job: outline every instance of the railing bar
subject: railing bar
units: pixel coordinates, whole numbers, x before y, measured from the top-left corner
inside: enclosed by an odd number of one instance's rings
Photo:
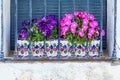
[[[30,0],[29,3],[29,17],[30,19],[29,18],[30,24],[30,29],[32,26],[32,0]],[[30,34],[29,47],[29,59],[33,58],[32,57],[32,53],[31,51],[32,45],[31,47],[32,44],[32,40],[31,42],[32,38],[32,34],[30,30]]]
[[[1,44],[0,47],[1,45],[0,50],[0,60],[3,60],[4,56],[3,47],[4,43],[3,45],[3,0],[1,0],[1,6],[0,4],[1,8],[1,15],[0,13],[1,17]]]
[[[116,48],[116,24],[117,12],[117,0],[114,0],[114,45],[112,57],[114,59],[116,59],[116,53],[117,55]]]
[[[18,34],[18,29],[17,31],[18,23],[18,0],[15,0],[15,51],[14,58],[16,59],[18,56],[17,46]]]
[[[61,0],[59,0],[58,9],[58,24],[59,22],[58,29],[58,47],[57,58],[60,59],[61,58],[60,49],[60,22],[61,10]]]
[[[103,55],[102,42],[102,34],[103,22],[103,0],[100,0],[101,8],[101,18],[100,22],[101,20],[100,25],[101,23],[100,30],[100,49],[99,56],[103,56]]]
[[[89,54],[88,47],[89,49],[88,42],[88,38],[85,39],[87,39],[86,42],[86,52],[85,57],[88,58]],[[89,0],[87,0],[87,18],[88,20],[89,10]]]
[[[46,48],[46,35],[44,38],[44,50],[43,57],[46,58],[47,57]],[[44,13],[44,17],[46,17],[47,9],[47,4],[46,0],[44,0],[44,11],[45,9]]]
[[[74,59],[75,55],[74,48],[75,43],[74,42],[74,36],[73,34],[72,41],[72,54],[71,55]],[[75,5],[75,0],[73,0],[73,20],[74,22],[74,17]]]

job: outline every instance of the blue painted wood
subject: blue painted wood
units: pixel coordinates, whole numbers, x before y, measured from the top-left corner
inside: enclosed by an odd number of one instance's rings
[[[47,57],[46,48],[46,35],[44,38],[44,50],[43,57],[46,58]],[[46,0],[44,0],[44,15],[46,18],[47,8],[47,4]]]
[[[3,45],[4,45],[3,42],[3,0],[1,0],[1,5],[0,3],[1,11],[1,15],[0,13],[1,17],[1,32],[2,30],[1,35],[1,42],[0,47],[1,45],[0,49],[1,47],[0,52],[0,60],[3,60],[4,58]]]
[[[116,48],[116,24],[117,12],[117,0],[114,0],[114,47],[112,57],[114,59],[116,59],[116,53],[117,55]]]
[[[58,47],[57,58],[60,59],[61,58],[60,49],[60,24],[58,26]],[[58,22],[60,23],[61,9],[61,0],[59,0],[58,4],[59,2],[58,9]]]

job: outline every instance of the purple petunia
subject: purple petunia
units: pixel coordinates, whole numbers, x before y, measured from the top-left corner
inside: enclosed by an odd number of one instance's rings
[[[52,36],[52,31],[57,23],[57,19],[56,19],[55,15],[50,15],[45,17],[43,16],[39,18],[40,21],[36,23],[36,25],[40,31],[41,31],[43,35],[48,37]]]
[[[24,28],[20,30],[19,34],[19,38],[22,39],[26,39],[28,37],[28,33],[26,28]]]
[[[22,26],[26,26],[30,27],[30,21],[26,20],[25,19],[22,23]]]
[[[34,23],[38,22],[37,21],[37,18],[33,18],[32,21]]]

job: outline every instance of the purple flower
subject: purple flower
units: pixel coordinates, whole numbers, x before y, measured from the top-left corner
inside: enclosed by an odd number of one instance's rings
[[[52,31],[50,30],[48,30],[46,34],[47,38],[48,37],[52,36]]]
[[[22,28],[24,29],[21,29],[19,33],[19,37],[20,39],[24,39],[28,37],[28,33],[26,28]]]
[[[39,19],[40,21],[36,23],[36,25],[40,31],[41,31],[43,35],[48,37],[52,36],[52,31],[57,23],[57,19],[56,19],[55,15],[51,15],[44,17],[45,16],[41,16]]]
[[[29,27],[30,26],[30,22],[28,20],[24,20],[22,23],[22,26],[28,26]]]
[[[55,27],[51,24],[47,24],[47,27],[51,30],[55,29],[53,28]]]
[[[32,21],[34,23],[38,22],[37,21],[37,18],[33,18]]]

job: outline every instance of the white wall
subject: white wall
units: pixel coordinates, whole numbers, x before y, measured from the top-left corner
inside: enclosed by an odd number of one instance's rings
[[[118,2],[117,7],[117,55],[120,59],[120,0],[117,0],[117,4]]]
[[[107,46],[109,54],[111,55],[113,50],[113,46],[114,38],[113,40],[114,34],[114,30],[113,32],[114,28],[114,0],[107,0]]]
[[[4,26],[3,24],[4,28],[3,26],[4,33],[3,31],[4,37],[3,45],[4,43],[3,49],[6,57],[9,53],[10,51],[10,0],[3,0],[3,17],[4,15],[3,20]]]
[[[1,23],[0,26],[0,45],[1,43],[1,31],[2,33],[1,28]],[[1,5],[0,7],[0,24],[1,22]],[[0,46],[0,52],[1,50],[1,44]],[[1,0],[0,1],[0,6],[1,4]]]
[[[113,53],[113,49],[114,35],[114,0],[107,0],[107,43],[109,54],[112,54]],[[120,26],[119,28],[120,24],[120,0],[117,0],[117,27],[116,25],[117,29],[116,30],[117,34],[117,38],[116,36],[117,40],[117,57],[119,57],[120,59],[120,49],[119,51],[118,46],[120,46]]]

